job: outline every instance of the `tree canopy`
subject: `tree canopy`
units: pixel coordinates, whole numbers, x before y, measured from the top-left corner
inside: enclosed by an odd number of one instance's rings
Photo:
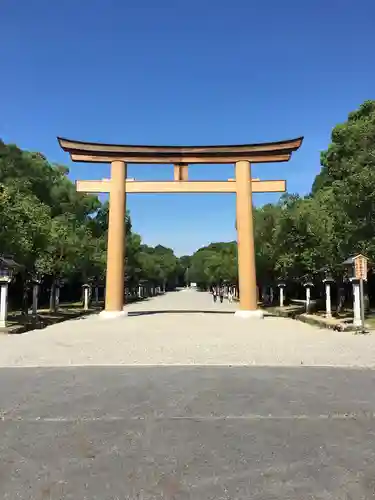
[[[316,176],[310,195],[303,197],[292,194],[284,194],[277,204],[268,204],[254,210],[257,277],[259,283],[271,283],[279,277],[294,278],[316,273],[324,266],[336,269],[350,254],[363,253],[375,262],[375,101],[367,101],[349,115],[347,121],[334,127],[328,149],[321,153],[321,172]],[[29,274],[38,272],[47,278],[62,277],[83,282],[92,277],[103,278],[105,274],[108,210],[108,202],[100,203],[97,197],[78,193],[68,176],[69,170],[64,166],[50,164],[42,154],[24,151],[13,145],[7,145],[0,141],[0,253],[13,255]],[[126,214],[126,277],[128,286],[134,287],[145,280],[157,285],[171,287],[188,282],[196,282],[204,287],[221,282],[237,283],[237,242],[213,243],[200,249],[191,256],[176,257],[171,249],[159,245],[151,247],[143,243],[140,236],[133,231],[130,214]]]
[[[334,272],[348,256],[358,253],[365,253],[371,261],[375,260],[375,101],[366,101],[355,111],[350,113],[347,121],[336,126],[332,131],[331,142],[326,151],[321,152],[321,172],[316,176],[310,195],[303,197],[290,194],[283,195],[278,203],[265,205],[254,209],[257,279],[259,283],[271,283],[279,277],[286,278],[299,278],[308,274],[317,273],[322,267],[329,266]],[[191,274],[197,282],[206,286],[212,282],[228,279],[233,282],[237,281],[236,266],[236,243],[216,243],[200,249],[190,258]]]
[[[11,254],[17,262],[23,266],[25,277],[38,273],[48,280],[62,278],[83,283],[92,278],[104,279],[106,264],[106,253],[108,222],[108,202],[101,203],[97,197],[78,193],[68,176],[69,170],[63,166],[50,164],[42,154],[24,151],[14,145],[8,145],[0,140],[0,254]],[[129,286],[137,286],[141,280],[149,282],[154,285],[175,286],[180,272],[179,262],[172,250],[159,245],[155,248],[142,244],[141,238],[133,231],[129,212],[124,222],[126,226],[126,273]]]

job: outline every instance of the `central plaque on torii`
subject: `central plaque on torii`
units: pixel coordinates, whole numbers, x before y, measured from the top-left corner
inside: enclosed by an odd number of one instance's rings
[[[236,213],[238,244],[238,267],[240,302],[240,310],[235,314],[244,317],[262,317],[262,312],[257,309],[256,275],[252,206],[252,193],[269,192],[286,192],[286,180],[267,180],[251,179],[251,163],[285,162],[289,160],[293,152],[299,149],[304,137],[289,140],[256,144],[203,146],[148,146],[108,144],[78,141],[58,137],[58,141],[63,150],[69,152],[72,160],[78,162],[111,163],[111,175],[109,179],[82,181],[76,183],[78,191],[90,193],[109,193],[109,213],[107,259],[105,310],[101,313],[102,317],[115,317],[124,314],[124,292],[125,226],[124,222],[127,193],[236,193]],[[126,178],[126,168],[128,163],[147,164],[173,164],[173,181],[140,181]],[[188,181],[188,164],[219,164],[235,164],[235,178],[224,181]]]

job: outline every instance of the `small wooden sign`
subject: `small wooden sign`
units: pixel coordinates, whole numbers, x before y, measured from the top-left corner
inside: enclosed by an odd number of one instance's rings
[[[355,276],[355,278],[365,280],[367,280],[368,265],[368,259],[362,255],[358,255],[354,260]]]

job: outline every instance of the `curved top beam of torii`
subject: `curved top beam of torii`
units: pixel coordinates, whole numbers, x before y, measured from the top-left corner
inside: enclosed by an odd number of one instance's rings
[[[302,143],[304,137],[288,140],[255,144],[235,145],[189,146],[171,146],[129,145],[109,144],[79,141],[58,137],[58,141],[63,150],[69,153],[73,161],[104,163],[119,160],[129,163],[171,163],[176,164],[203,163],[233,163],[243,160],[255,163],[288,161],[294,151],[298,150]]]

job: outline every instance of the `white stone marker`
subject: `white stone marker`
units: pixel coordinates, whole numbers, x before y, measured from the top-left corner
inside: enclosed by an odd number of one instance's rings
[[[284,305],[284,291],[285,285],[284,283],[280,283],[279,285],[278,283],[279,291],[279,303],[280,307],[283,307]]]
[[[351,280],[353,287],[353,313],[354,311],[353,324],[355,326],[362,326],[361,315],[360,292],[360,284],[359,279],[353,278]]]
[[[306,292],[306,311],[308,314],[309,310],[311,301],[311,288],[315,285],[311,282],[308,282],[304,284],[304,285]]]
[[[331,298],[331,286],[333,282],[333,280],[329,279],[324,279],[323,282],[325,285],[325,289],[326,309],[326,318],[332,318]]]
[[[8,292],[8,282],[1,282],[0,285],[0,328],[5,328],[6,326],[7,312],[7,302]]]
[[[84,295],[83,299],[84,297],[83,303],[84,301],[84,311],[88,311],[89,307],[89,297],[90,285],[88,284],[84,284],[83,287]]]

